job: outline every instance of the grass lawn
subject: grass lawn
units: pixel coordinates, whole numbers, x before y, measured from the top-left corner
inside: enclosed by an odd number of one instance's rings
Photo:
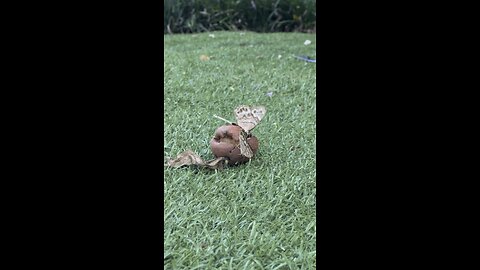
[[[261,34],[248,32],[215,32],[212,38],[209,33],[182,35],[164,35],[164,157],[173,157],[189,148],[205,159],[214,158],[208,144],[216,129],[225,123],[215,118],[214,114],[235,122],[233,110],[237,105],[264,105],[268,113],[252,133],[259,138],[260,145],[257,155],[247,164],[218,171],[199,170],[190,168],[164,169],[164,251],[165,269],[316,269],[316,107],[316,64],[297,60],[291,55],[307,55],[316,58],[316,36],[312,34],[294,33]],[[211,58],[205,61],[199,60],[202,54]],[[306,39],[313,41],[310,45],[303,45]]]

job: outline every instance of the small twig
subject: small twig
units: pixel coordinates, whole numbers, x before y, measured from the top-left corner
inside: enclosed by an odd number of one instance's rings
[[[228,123],[228,124],[232,124],[233,122],[230,121],[216,115],[212,115],[215,117]]]
[[[293,57],[298,59],[301,60],[308,62],[316,63],[316,59],[311,58],[307,56],[299,56],[293,55]]]

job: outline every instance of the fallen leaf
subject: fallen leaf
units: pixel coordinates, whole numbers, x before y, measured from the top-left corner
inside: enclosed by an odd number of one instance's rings
[[[186,151],[181,153],[175,158],[169,160],[165,166],[174,168],[178,168],[186,166],[196,166],[204,168],[213,169],[222,169],[225,167],[227,159],[229,158],[223,157],[216,158],[208,161],[204,161],[200,156],[191,150]]]
[[[228,159],[229,158],[223,157],[219,157],[205,162],[205,167],[209,168],[210,169],[222,169],[226,166]]]
[[[167,164],[167,165],[171,167],[178,168],[183,166],[196,165],[202,165],[205,163],[204,162],[199,155],[190,150],[188,150],[180,154],[174,159],[169,160]]]
[[[200,58],[201,61],[206,61],[210,60],[210,57],[206,55],[201,55]]]

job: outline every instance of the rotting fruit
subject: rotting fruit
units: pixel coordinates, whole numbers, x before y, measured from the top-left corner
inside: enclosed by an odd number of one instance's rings
[[[225,157],[229,158],[229,165],[241,164],[249,161],[249,159],[241,154],[239,146],[239,136],[242,128],[237,125],[230,124],[221,126],[216,130],[214,136],[210,142],[211,150],[215,157]],[[259,145],[258,139],[252,135],[251,137],[247,138],[247,142],[251,148],[254,154],[257,152]]]

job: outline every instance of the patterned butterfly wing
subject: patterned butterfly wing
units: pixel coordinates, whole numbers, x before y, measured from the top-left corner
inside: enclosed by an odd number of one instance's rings
[[[239,138],[239,143],[241,155],[242,155],[248,158],[252,158],[253,156],[253,151],[247,141],[247,137],[248,135],[246,131],[242,130],[240,133]]]
[[[234,111],[237,123],[236,124],[238,125],[244,130],[248,133],[257,126],[262,119],[266,113],[266,111],[265,107],[261,106],[253,106],[251,107],[249,106],[242,105],[238,107]]]

